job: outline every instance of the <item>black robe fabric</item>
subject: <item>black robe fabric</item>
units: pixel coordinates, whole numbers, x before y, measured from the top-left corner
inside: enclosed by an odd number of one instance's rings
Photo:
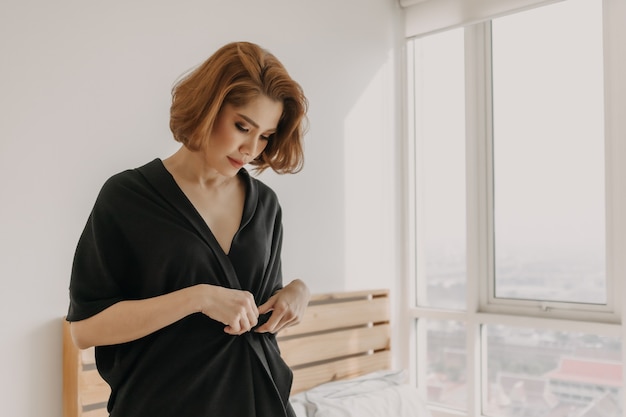
[[[67,320],[76,321],[90,317],[122,300],[137,300],[164,294],[200,283],[250,291],[259,306],[282,286],[280,254],[282,241],[281,209],[274,191],[242,169],[238,174],[246,183],[246,195],[240,228],[235,235],[228,255],[223,251],[208,227],[158,158],[142,167],[122,172],[110,178],[102,188],[79,241],[75,254],[70,284],[70,303]],[[97,369],[113,390],[107,406],[112,417],[295,417],[288,401],[293,374],[282,359],[274,334],[249,332],[240,336],[231,336],[223,332],[224,325],[198,312],[145,337],[125,344],[96,347]]]

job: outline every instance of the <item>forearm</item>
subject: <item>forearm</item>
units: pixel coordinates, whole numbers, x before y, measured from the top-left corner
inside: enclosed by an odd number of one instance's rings
[[[200,305],[197,301],[198,287],[190,287],[164,295],[142,300],[122,301],[111,306],[99,313],[87,319],[70,323],[71,333],[75,344],[82,349],[90,347],[123,343],[138,339],[148,335],[181,319],[200,310]]]

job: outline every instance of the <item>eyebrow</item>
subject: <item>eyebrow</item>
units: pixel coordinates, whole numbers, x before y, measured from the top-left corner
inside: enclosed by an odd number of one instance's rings
[[[239,113],[237,113],[237,115],[245,120],[256,128],[259,128],[259,125],[253,120],[247,116],[243,114]],[[268,129],[268,132],[274,132],[278,129],[276,128],[271,128],[273,129]]]

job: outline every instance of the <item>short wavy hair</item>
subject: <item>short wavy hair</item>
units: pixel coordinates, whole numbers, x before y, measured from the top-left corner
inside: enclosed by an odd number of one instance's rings
[[[300,85],[291,78],[282,63],[272,54],[255,44],[247,42],[235,42],[224,45],[202,64],[181,78],[172,88],[172,102],[170,110],[170,128],[176,140],[192,150],[200,150],[211,133],[215,119],[222,108],[226,103],[239,107],[262,95],[282,103],[283,111],[276,130],[262,153],[251,163],[256,171],[261,172],[270,167],[277,173],[295,173],[301,170],[304,162],[303,137],[306,129],[308,102]]]

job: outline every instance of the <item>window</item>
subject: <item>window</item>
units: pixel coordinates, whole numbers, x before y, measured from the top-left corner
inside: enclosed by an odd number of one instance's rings
[[[466,241],[465,204],[465,123],[463,52],[464,45],[463,31],[459,29],[413,43],[415,59],[413,63],[416,83],[416,93],[414,102],[416,155],[416,166],[418,170],[415,177],[417,199],[420,203],[416,218],[416,229],[420,237],[417,256],[420,260],[417,271],[420,284],[417,293],[421,305],[439,308],[465,309],[466,262],[465,245]]]
[[[412,231],[410,268],[415,296],[409,313],[415,325],[413,362],[418,389],[439,414],[495,417],[577,415],[588,409],[607,417],[626,417],[623,364],[625,341],[620,291],[624,288],[626,239],[626,196],[618,178],[626,178],[626,155],[620,143],[626,135],[626,124],[618,121],[626,101],[619,77],[620,55],[616,32],[624,25],[609,12],[615,0],[567,0],[457,28],[407,40],[411,167],[409,181]]]
[[[493,134],[493,181],[495,297],[600,304],[606,304],[604,159],[603,64],[601,3],[593,0],[578,0],[565,2],[493,20],[491,27],[492,48]],[[558,31],[553,30],[558,21]]]

